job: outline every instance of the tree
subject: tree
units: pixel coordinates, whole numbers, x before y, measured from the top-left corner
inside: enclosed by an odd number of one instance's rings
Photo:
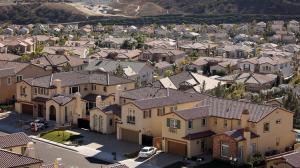
[[[171,70],[166,70],[164,73],[164,77],[169,77],[173,75],[175,73]]]
[[[122,77],[124,74],[124,70],[120,64],[119,64],[116,69],[114,73],[116,76]]]

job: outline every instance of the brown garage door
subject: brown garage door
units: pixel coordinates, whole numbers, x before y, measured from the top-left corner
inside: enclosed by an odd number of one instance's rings
[[[27,114],[32,116],[33,114],[33,105],[26,104],[22,104],[22,113]]]
[[[139,133],[138,131],[134,131],[126,129],[122,129],[122,134],[121,132],[122,136],[122,140],[131,142],[135,143],[139,143]]]
[[[185,144],[173,141],[168,141],[168,152],[174,154],[184,156],[186,156],[187,150],[187,145]]]

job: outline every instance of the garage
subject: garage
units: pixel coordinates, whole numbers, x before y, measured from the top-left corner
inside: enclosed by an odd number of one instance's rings
[[[22,104],[22,113],[25,114],[33,116],[33,105],[27,104]]]
[[[185,143],[181,143],[173,141],[168,141],[168,152],[174,154],[184,156],[186,156],[187,152],[187,145]]]
[[[134,131],[126,129],[122,129],[122,134],[121,132],[122,138],[122,140],[135,143],[139,143],[139,133],[138,131]]]

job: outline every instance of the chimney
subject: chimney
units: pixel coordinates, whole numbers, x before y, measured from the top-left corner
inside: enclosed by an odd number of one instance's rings
[[[121,86],[122,85],[117,85],[116,87],[115,100],[115,104],[120,104],[120,95],[122,91]]]
[[[108,71],[106,74],[107,76],[106,77],[107,81],[107,85],[110,85],[110,75]]]
[[[75,107],[76,114],[77,114],[79,118],[85,117],[84,114],[82,107],[81,99],[81,95],[78,91],[76,94],[75,92],[76,106],[75,104],[76,109]]]
[[[29,142],[27,145],[26,152],[25,150],[24,156],[35,158],[37,158],[36,155],[36,153],[34,147],[34,143],[33,142]]]
[[[249,127],[245,127],[244,130],[243,135],[245,139],[245,147],[246,145],[244,152],[245,156],[244,154],[244,161],[248,161],[246,160],[250,157],[251,153],[251,133]]]
[[[101,107],[102,105],[102,99],[101,95],[98,95],[96,98],[96,107]]]
[[[249,117],[249,112],[246,108],[245,110],[243,110],[241,117],[241,128],[245,128],[248,127],[248,123],[250,116]]]
[[[58,95],[62,94],[61,80],[59,79],[55,79],[53,82],[54,86],[56,86],[56,94]]]
[[[54,163],[54,168],[63,168],[62,158],[57,158]]]

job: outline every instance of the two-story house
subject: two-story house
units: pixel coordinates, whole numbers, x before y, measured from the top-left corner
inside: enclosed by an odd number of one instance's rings
[[[72,123],[77,124],[78,119],[89,119],[89,109],[95,107],[96,101],[96,97],[100,94],[103,98],[103,102],[108,105],[114,103],[114,96],[117,86],[121,85],[122,90],[127,90],[134,89],[135,85],[134,81],[110,75],[110,74],[99,73],[77,72],[70,72],[54,73],[50,75],[36,78],[31,78],[25,79],[17,83],[17,93],[15,107],[17,112],[31,115],[34,117],[42,117],[48,120],[52,120],[59,124]]]
[[[182,60],[184,60],[187,55],[184,51],[182,51],[174,49],[167,49],[159,48],[155,48],[153,49],[149,49],[145,51],[140,55],[139,60],[143,61],[147,61],[149,60],[153,62],[160,62],[165,61],[171,63],[177,63],[181,61]]]
[[[16,82],[18,82],[25,78],[36,77],[50,74],[52,72],[39,67],[32,64],[16,62],[4,61],[0,61],[0,87],[1,91],[0,98],[0,103],[11,103],[9,102],[16,99]]]
[[[295,135],[293,131],[293,113],[279,107],[270,106],[238,101],[222,99],[212,97],[208,97],[198,104],[198,107],[184,110],[179,110],[165,114],[162,123],[162,149],[165,151],[190,157],[206,153],[211,154],[215,158],[227,160],[230,158],[236,158],[240,162],[246,162],[250,156],[259,153],[266,156],[270,151],[283,152],[294,144],[295,140]]]
[[[182,110],[192,108],[196,106],[203,98],[204,96],[200,95],[196,93],[186,93],[171,89],[149,88],[143,88],[135,90],[128,91],[121,94],[120,101],[122,105],[121,110],[121,123],[117,125],[117,139],[133,142],[145,145],[152,145],[156,143],[156,141],[161,142],[162,134],[162,119],[165,114],[173,112],[177,110]]]

